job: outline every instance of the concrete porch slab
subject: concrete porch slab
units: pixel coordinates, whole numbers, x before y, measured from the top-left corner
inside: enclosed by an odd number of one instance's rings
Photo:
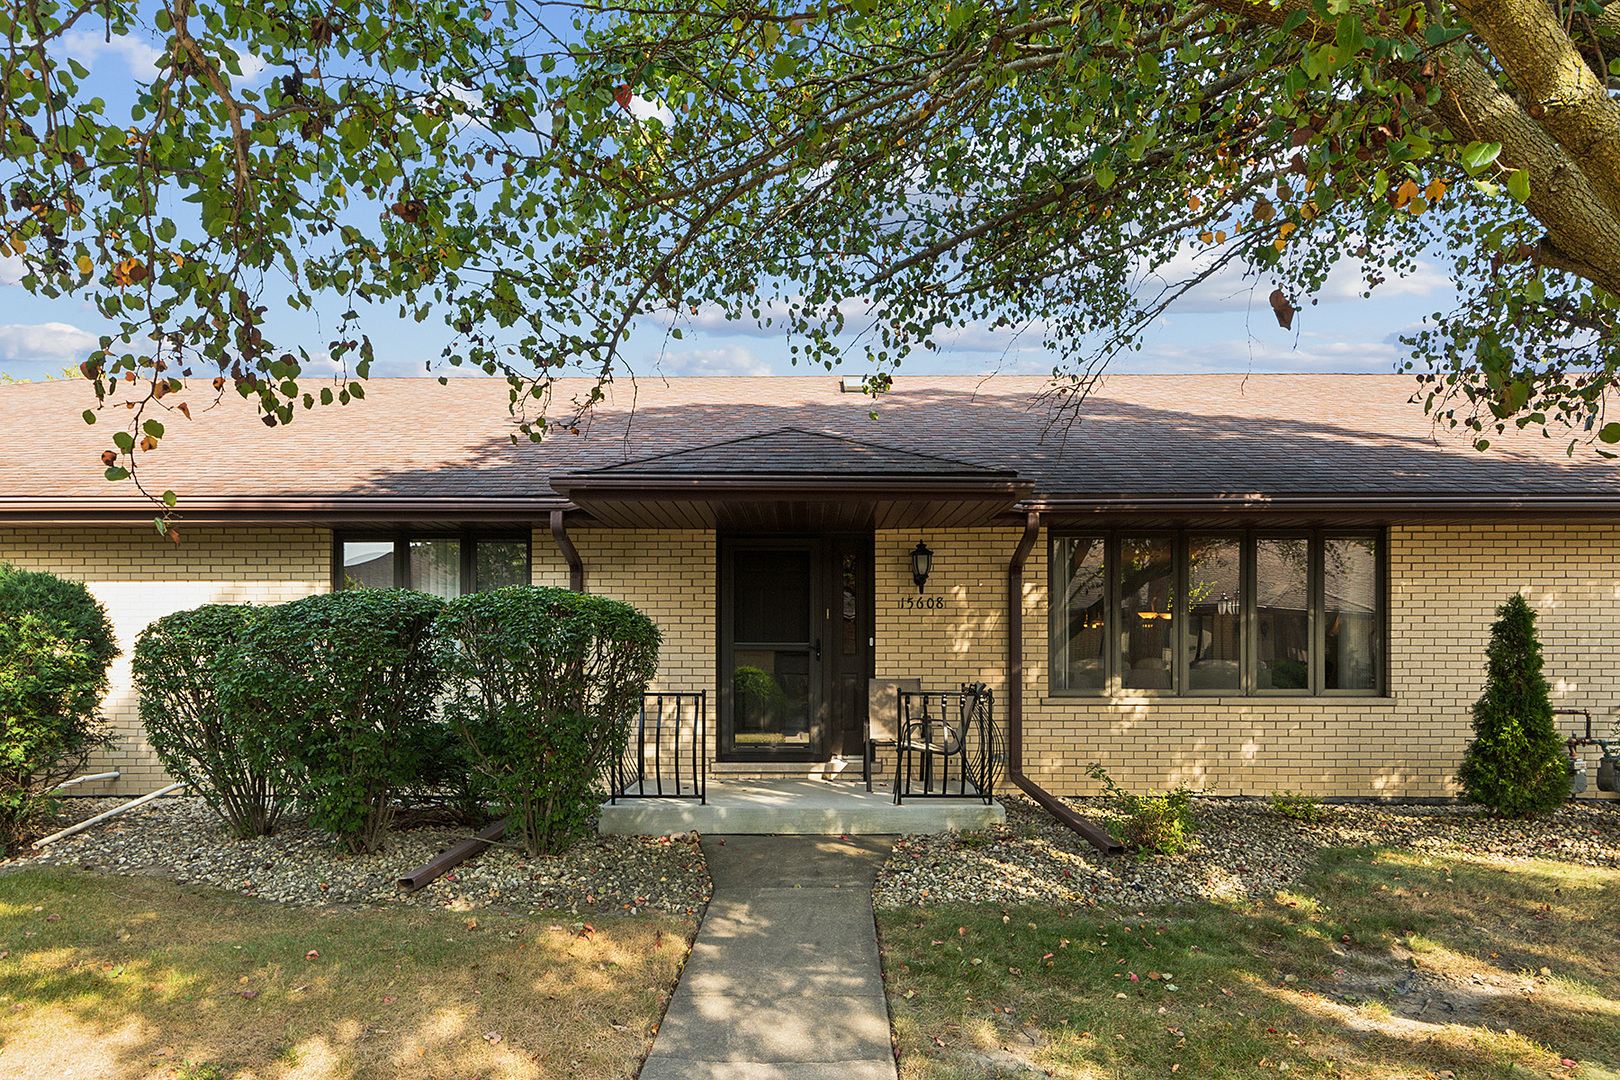
[[[708,804],[703,806],[694,799],[628,799],[600,807],[599,833],[603,835],[659,835],[696,830],[702,835],[885,835],[977,829],[1005,821],[1005,811],[998,803],[987,805],[974,798],[915,798],[895,806],[891,792],[878,790],[868,793],[863,783],[801,779],[771,780],[711,780],[708,784]]]

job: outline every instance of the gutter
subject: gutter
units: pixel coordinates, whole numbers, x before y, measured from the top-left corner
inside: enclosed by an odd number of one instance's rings
[[[585,592],[583,560],[568,535],[563,510],[552,510],[550,514],[550,529],[553,537],[570,570],[570,590],[577,592]]]
[[[1008,774],[1013,783],[1061,824],[1075,832],[1105,854],[1123,854],[1123,846],[1098,824],[1077,814],[1059,799],[1027,777],[1023,771],[1022,721],[1023,573],[1025,562],[1039,534],[1041,525],[1040,512],[1027,512],[1024,532],[1008,566],[1007,612],[1008,618],[1008,680],[1007,707],[1009,739],[1008,756]]]

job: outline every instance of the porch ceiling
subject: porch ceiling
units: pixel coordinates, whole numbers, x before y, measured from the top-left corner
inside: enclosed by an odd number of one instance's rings
[[[835,533],[901,528],[963,528],[987,525],[1011,511],[1019,500],[1030,495],[1031,485],[1014,480],[995,483],[908,479],[903,481],[809,481],[800,476],[776,478],[758,476],[746,478],[680,479],[575,483],[564,477],[552,483],[598,523],[615,528],[703,529],[748,533],[805,532]]]

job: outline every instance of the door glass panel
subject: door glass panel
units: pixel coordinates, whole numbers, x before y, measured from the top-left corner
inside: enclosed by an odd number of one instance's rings
[[[531,579],[529,564],[528,544],[521,540],[501,541],[479,540],[475,548],[475,587],[482,592],[512,585],[528,585]]]
[[[343,589],[366,588],[391,588],[395,586],[395,544],[391,541],[345,541],[342,546]]]
[[[804,551],[737,551],[734,555],[734,641],[741,643],[808,643],[811,605],[811,555]]]
[[[1257,688],[1304,690],[1309,686],[1308,539],[1301,538],[1262,538],[1257,541],[1256,579],[1257,588],[1256,605],[1258,640]]]
[[[1170,537],[1121,539],[1121,685],[1127,689],[1173,689],[1173,678],[1174,544]]]
[[[1060,624],[1054,628],[1054,665],[1057,688],[1062,689],[1102,689],[1105,685],[1105,624],[1106,586],[1103,538],[1063,538],[1057,545],[1057,586],[1059,597],[1055,609]]]
[[[446,598],[455,597],[461,595],[461,579],[460,541],[455,539],[433,539],[429,540],[411,540],[409,546],[409,586],[415,590]]]
[[[1192,535],[1187,539],[1189,550],[1187,644],[1189,690],[1238,690],[1241,686],[1241,643],[1242,607],[1239,593],[1241,540],[1234,537],[1215,537]]]
[[[1376,601],[1375,540],[1369,538],[1329,538],[1324,542],[1323,615],[1325,624],[1324,685],[1327,689],[1373,690],[1377,688],[1377,659],[1379,614]]]
[[[737,649],[733,653],[734,745],[738,747],[809,745],[810,659],[806,650]]]
[[[858,599],[856,565],[855,556],[846,554],[841,561],[842,600],[841,604],[842,654],[847,657],[857,656],[859,651]]]

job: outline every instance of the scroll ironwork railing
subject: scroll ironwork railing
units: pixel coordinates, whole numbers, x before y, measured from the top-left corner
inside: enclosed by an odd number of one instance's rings
[[[964,684],[958,692],[906,691],[899,692],[899,741],[894,793],[896,804],[907,798],[931,797],[978,798],[988,805],[993,802],[995,785],[1005,761],[1005,737],[994,717],[993,692],[982,683]]]
[[[656,798],[688,798],[706,804],[707,756],[707,692],[648,692],[644,696],[638,716],[632,719],[624,753],[611,769],[609,803],[623,799]]]

